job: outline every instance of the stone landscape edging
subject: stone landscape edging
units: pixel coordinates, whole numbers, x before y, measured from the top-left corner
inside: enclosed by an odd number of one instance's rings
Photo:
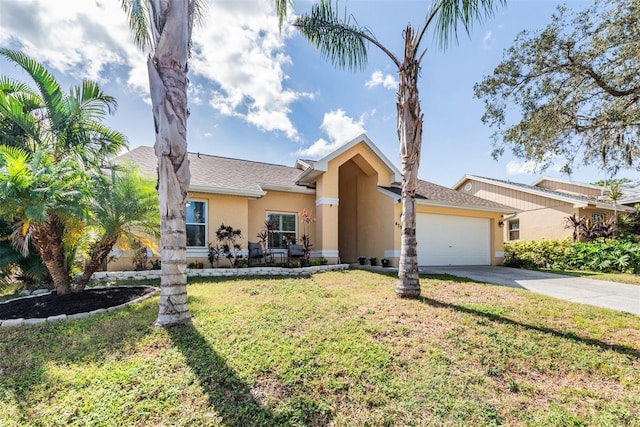
[[[154,289],[153,291],[128,302],[115,306],[104,309],[98,309],[88,312],[78,313],[70,315],[63,314],[44,318],[24,318],[0,320],[0,327],[8,327],[26,325],[32,325],[41,324],[47,322],[53,322],[65,320],[80,319],[86,318],[91,316],[108,312],[123,308],[129,305],[143,301],[158,294],[160,290],[156,287],[144,285],[137,286]],[[46,293],[34,294],[27,296],[14,299],[0,303],[0,305],[3,304],[18,300],[38,297],[52,293],[54,291],[50,291]],[[97,287],[93,287],[90,289],[108,289],[113,287],[105,286],[101,286]]]
[[[195,277],[274,276],[299,277],[329,271],[342,271],[350,268],[350,264],[336,264],[334,265],[326,265],[295,268],[271,267],[225,268],[191,269],[187,269],[187,277]],[[152,286],[140,285],[145,287],[154,288],[155,290],[136,299],[117,306],[69,315],[64,314],[45,318],[24,318],[0,320],[0,327],[5,327],[40,324],[47,322],[54,322],[64,320],[80,319],[95,315],[112,311],[142,301],[158,294],[160,289]],[[97,272],[93,274],[92,281],[104,282],[124,280],[160,279],[161,270],[146,270],[144,271],[125,271]],[[31,298],[52,293],[53,291],[41,292],[10,300],[14,301],[18,299]],[[91,287],[91,289],[110,288],[108,286]],[[10,302],[6,301],[1,304]]]
[[[255,267],[233,268],[217,268],[187,269],[187,277],[229,277],[240,276],[244,277],[249,276],[285,276],[292,277],[307,276],[311,274],[329,271],[342,271],[350,268],[350,264],[337,264],[333,265],[325,265],[295,268],[277,267]],[[132,280],[159,279],[161,274],[161,270],[145,270],[141,271],[117,271],[97,272],[93,274],[92,280],[100,282],[106,282],[114,280]]]

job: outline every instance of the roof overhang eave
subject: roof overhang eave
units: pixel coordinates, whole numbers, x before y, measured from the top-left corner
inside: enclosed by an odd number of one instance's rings
[[[504,214],[511,214],[521,212],[520,210],[512,208],[490,207],[489,206],[473,205],[459,204],[441,201],[427,200],[423,200],[419,199],[415,201],[417,205],[438,207],[451,208],[466,210],[480,211],[487,212],[492,212]]]
[[[299,186],[295,187],[289,186],[284,186],[268,184],[259,184],[259,186],[264,192],[269,191],[275,191],[295,193],[306,194],[316,194],[316,190],[312,188],[303,187]]]
[[[251,190],[231,188],[210,186],[204,185],[195,185],[191,184],[190,187],[190,191],[202,192],[205,193],[226,195],[247,197],[258,198],[265,196],[266,192],[259,190]]]

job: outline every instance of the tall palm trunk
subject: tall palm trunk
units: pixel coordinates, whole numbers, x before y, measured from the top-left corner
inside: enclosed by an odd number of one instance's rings
[[[50,214],[46,222],[32,224],[31,237],[34,246],[38,251],[53,280],[55,289],[58,295],[65,295],[72,292],[71,283],[68,266],[66,265],[64,249],[62,245],[63,237],[63,225],[56,214]]]
[[[161,222],[161,254],[162,266],[160,302],[158,316],[154,324],[159,327],[191,322],[187,304],[186,245],[186,224],[185,211],[190,181],[190,174],[187,153],[187,119],[188,115],[187,102],[187,63],[192,24],[192,19],[189,15],[189,1],[174,0],[161,3],[162,10],[154,10],[156,21],[164,21],[154,53],[147,61],[155,129],[155,151],[158,161],[158,185]]]
[[[399,84],[397,106],[397,130],[400,143],[400,151],[402,167],[402,214],[401,249],[396,293],[402,297],[416,297],[420,295],[420,288],[417,252],[416,229],[416,202],[415,198],[418,179],[419,164],[422,138],[422,130],[423,116],[420,105],[417,85],[419,70],[419,62],[416,58],[416,39],[410,24],[405,31],[405,40],[404,59],[399,71]]]

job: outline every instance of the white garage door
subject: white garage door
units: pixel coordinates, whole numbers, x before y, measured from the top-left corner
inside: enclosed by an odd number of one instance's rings
[[[454,265],[490,265],[490,219],[430,214],[417,214],[417,223],[418,261],[419,265],[431,266]]]

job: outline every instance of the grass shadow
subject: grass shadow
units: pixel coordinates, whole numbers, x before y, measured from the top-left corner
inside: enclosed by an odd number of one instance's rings
[[[623,345],[616,344],[612,344],[596,339],[581,337],[572,332],[565,332],[545,327],[528,324],[495,314],[458,305],[440,301],[427,297],[421,296],[418,300],[433,307],[442,308],[448,308],[456,311],[483,317],[495,322],[516,326],[552,335],[557,337],[592,346],[598,347],[604,350],[608,350],[640,360],[640,349]]]
[[[222,419],[224,425],[248,427],[259,426],[289,426],[302,425],[323,426],[328,424],[330,415],[321,409],[315,402],[294,397],[283,403],[284,409],[279,413],[275,413],[269,408],[261,404],[252,393],[252,387],[240,378],[233,369],[228,366],[224,358],[217,353],[201,333],[191,325],[182,325],[167,329],[174,345],[184,356],[189,366],[207,395],[211,407]]]

